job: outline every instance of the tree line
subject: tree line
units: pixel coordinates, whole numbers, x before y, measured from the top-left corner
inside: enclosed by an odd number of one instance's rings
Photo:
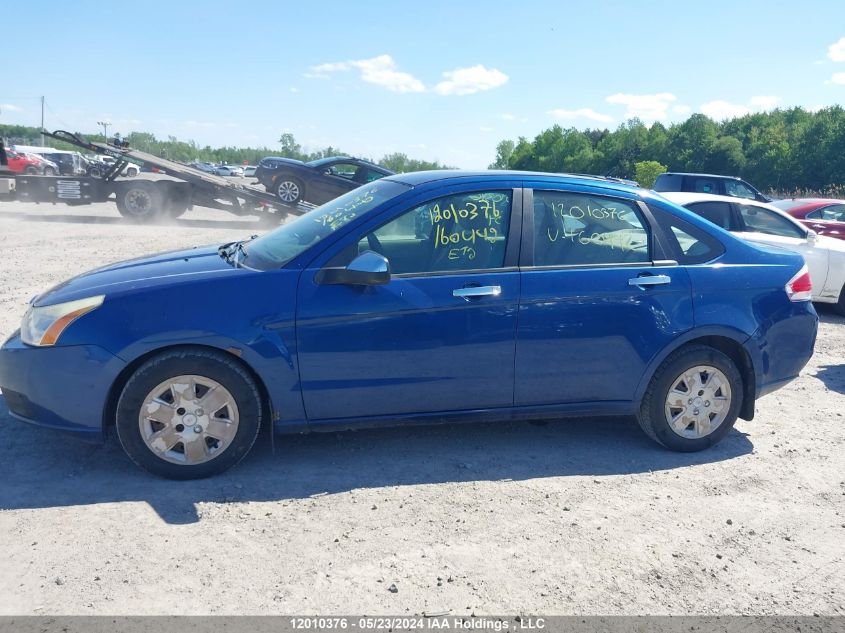
[[[649,126],[634,118],[614,130],[562,128],[559,124],[543,131],[532,140],[521,136],[517,141],[503,140],[498,144],[496,157],[490,168],[605,175],[638,180],[642,186],[651,186],[656,175],[664,171],[701,172],[740,176],[760,189],[781,192],[804,191],[830,192],[845,186],[845,110],[838,105],[811,112],[799,107],[751,114],[719,122],[697,113],[682,122],[665,126],[657,121]]]
[[[183,141],[169,135],[166,140],[159,139],[153,134],[145,132],[133,132],[122,137],[131,147],[160,157],[185,163],[193,161],[234,164],[256,164],[262,158],[269,156],[279,156],[308,161],[330,156],[349,155],[337,148],[331,146],[313,151],[304,150],[291,133],[283,133],[279,140],[281,149],[264,147],[252,148],[200,146],[193,141]],[[398,173],[434,169],[449,168],[441,163],[410,158],[404,153],[395,152],[384,156],[379,160],[367,159]],[[15,125],[0,125],[0,136],[10,144],[41,145],[41,129],[34,127]],[[77,151],[78,147],[45,137],[46,144],[57,149]],[[107,138],[100,134],[83,134],[87,141],[106,142]]]

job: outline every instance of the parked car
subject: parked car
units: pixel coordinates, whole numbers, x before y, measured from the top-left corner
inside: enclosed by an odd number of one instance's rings
[[[85,157],[89,162],[88,174],[97,177],[101,177],[111,169],[116,164],[116,159],[110,156],[93,155]],[[130,163],[121,170],[121,176],[134,177],[140,173],[140,166]]]
[[[516,172],[436,172],[392,176],[354,190],[255,239],[165,253],[106,266],[66,281],[32,300],[20,329],[0,348],[0,386],[13,417],[99,441],[112,430],[135,463],[158,475],[181,479],[209,476],[235,465],[251,448],[263,423],[281,432],[324,431],[378,425],[466,419],[490,421],[600,414],[634,414],[647,435],[670,449],[693,452],[715,444],[729,432],[737,417],[752,419],[756,400],[796,377],[812,355],[817,328],[809,275],[800,255],[750,244],[648,191],[602,179]]]
[[[845,240],[845,200],[829,199],[790,199],[786,200],[779,200],[772,203],[776,207],[786,212],[807,227],[822,235]]]
[[[8,163],[8,169],[14,173],[34,175],[54,175],[58,174],[56,165],[37,156],[30,154],[7,149],[6,152]]]
[[[204,172],[216,175],[217,173],[217,169],[215,165],[209,163],[196,161],[187,164],[189,166]]]
[[[86,175],[89,167],[89,162],[79,152],[73,151],[60,150],[48,147],[16,145],[13,149],[19,152],[23,152],[36,155],[56,165],[58,169],[58,175],[65,175],[69,176]]]
[[[242,167],[235,165],[216,165],[216,171],[217,175],[226,176],[244,176],[244,171]]]
[[[259,162],[255,175],[258,180],[270,192],[287,204],[295,204],[303,200],[315,204],[320,205],[362,185],[369,183],[395,173],[380,166],[358,159],[347,157],[333,157],[320,159],[306,163],[292,159],[276,157],[266,157]]]
[[[243,172],[243,176],[248,177],[254,177],[256,172],[257,167],[252,165],[248,165],[243,168],[244,174]]]
[[[771,199],[761,193],[754,187],[738,177],[720,175],[668,172],[658,175],[653,190],[660,192],[690,192],[720,195],[756,200],[762,202],[771,202]]]
[[[813,301],[832,304],[839,313],[845,315],[845,245],[843,241],[819,235],[773,205],[754,201],[740,201],[731,197],[702,194],[668,192],[661,195],[683,206],[726,230],[750,241],[781,247],[802,255],[807,263],[813,285]]]

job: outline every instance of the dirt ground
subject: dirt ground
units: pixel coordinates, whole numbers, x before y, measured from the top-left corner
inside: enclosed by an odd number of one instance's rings
[[[743,422],[716,448],[694,455],[669,453],[648,440],[631,419],[579,419],[539,426],[525,423],[405,428],[278,438],[275,455],[265,437],[243,464],[223,476],[195,483],[155,479],[133,467],[114,440],[96,447],[13,421],[0,397],[0,614],[417,614],[426,613],[653,614],[845,614],[845,320],[823,310],[816,354],[798,381],[759,401],[755,421]],[[239,239],[262,230],[255,221],[198,209],[169,226],[125,224],[110,203],[80,208],[2,204],[0,214],[0,341],[17,328],[29,298],[67,277],[102,264],[160,250]]]

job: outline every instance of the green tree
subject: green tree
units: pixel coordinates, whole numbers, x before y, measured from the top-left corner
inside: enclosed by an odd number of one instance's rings
[[[643,161],[634,163],[634,178],[643,188],[650,189],[653,187],[656,180],[659,175],[667,171],[667,167],[658,162],[653,160]]]
[[[489,169],[508,169],[510,166],[510,162],[514,152],[515,144],[512,140],[503,140],[497,145],[496,152],[496,160],[489,165]]]
[[[281,146],[281,152],[278,154],[282,157],[291,158],[302,160],[303,157],[301,145],[297,143],[293,134],[291,133],[283,133],[280,137],[279,142]]]

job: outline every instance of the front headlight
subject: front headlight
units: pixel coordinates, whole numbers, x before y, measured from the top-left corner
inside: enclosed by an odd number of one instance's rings
[[[104,294],[83,299],[47,306],[37,307],[31,306],[24,316],[21,327],[21,338],[24,343],[35,346],[50,346],[55,344],[62,333],[74,320],[100,306],[104,299]]]

